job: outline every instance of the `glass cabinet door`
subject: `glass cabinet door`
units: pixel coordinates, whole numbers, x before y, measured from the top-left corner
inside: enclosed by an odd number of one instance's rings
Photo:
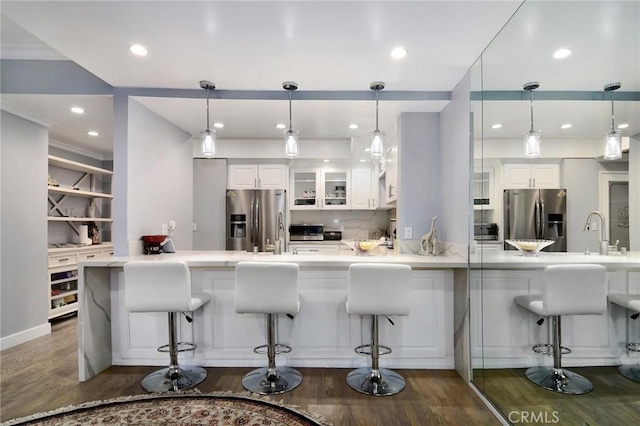
[[[342,170],[322,170],[322,187],[323,191],[322,198],[323,202],[322,207],[326,209],[345,209],[349,208],[348,199],[349,201],[348,171]]]
[[[297,210],[306,209],[315,209],[319,207],[319,201],[318,186],[319,178],[317,170],[291,170],[291,183],[290,187],[291,191],[290,205],[291,209]]]

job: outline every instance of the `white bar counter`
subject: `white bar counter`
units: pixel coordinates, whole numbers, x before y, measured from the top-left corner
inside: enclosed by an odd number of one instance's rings
[[[453,292],[454,270],[466,271],[468,263],[464,256],[452,254],[437,257],[398,253],[380,246],[372,256],[357,256],[350,250],[329,251],[310,254],[260,254],[232,251],[198,251],[99,259],[83,262],[79,266],[79,319],[78,323],[79,379],[85,381],[111,365],[164,365],[169,361],[166,354],[157,352],[155,348],[167,342],[167,314],[153,313],[128,313],[124,307],[123,264],[132,260],[159,262],[170,260],[185,260],[191,269],[194,291],[210,292],[214,299],[194,314],[192,324],[181,318],[178,332],[180,341],[193,342],[198,345],[196,352],[181,353],[180,362],[207,366],[265,366],[266,358],[253,352],[254,347],[265,343],[265,319],[263,315],[236,314],[233,301],[235,265],[241,261],[273,261],[296,262],[300,267],[300,287],[301,309],[293,320],[283,316],[278,318],[278,340],[293,347],[292,353],[278,356],[276,363],[299,367],[334,367],[349,368],[367,365],[368,358],[354,353],[353,347],[370,342],[370,318],[346,315],[345,304],[347,292],[347,272],[350,264],[386,262],[407,264],[412,267],[413,303],[410,316],[393,318],[395,327],[386,321],[381,322],[381,342],[393,348],[393,353],[381,358],[381,366],[392,368],[427,368],[454,369],[453,318]]]

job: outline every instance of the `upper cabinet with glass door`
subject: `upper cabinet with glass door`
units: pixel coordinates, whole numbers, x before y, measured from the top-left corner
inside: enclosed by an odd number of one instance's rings
[[[350,209],[349,178],[350,175],[349,170],[323,169],[292,169],[290,174],[291,178],[290,185],[290,209],[295,210],[324,209],[328,210],[343,209]]]

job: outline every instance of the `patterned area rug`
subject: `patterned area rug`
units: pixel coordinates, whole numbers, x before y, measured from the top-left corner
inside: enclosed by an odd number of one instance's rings
[[[258,395],[248,393],[234,394],[229,392],[202,394],[196,391],[177,394],[152,394],[123,397],[102,401],[96,401],[63,408],[49,412],[11,420],[1,425],[63,425],[67,426],[88,425],[210,425],[274,426],[278,425],[305,426],[331,426],[330,422],[316,414],[305,412]]]

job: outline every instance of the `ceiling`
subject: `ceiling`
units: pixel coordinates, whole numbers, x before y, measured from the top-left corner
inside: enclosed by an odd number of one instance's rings
[[[377,79],[386,82],[380,106],[380,130],[390,131],[401,111],[440,112],[447,101],[386,101],[383,96],[385,91],[438,92],[452,90],[522,2],[518,1],[335,1],[224,1],[190,2],[154,1],[111,2],[1,1],[2,18],[1,55],[3,59],[70,59],[114,87],[139,87],[201,90],[197,82],[204,79],[214,81],[218,90],[282,91],[282,81],[293,80],[299,84],[298,96],[305,91],[369,91],[369,84]],[[637,56],[621,55],[632,66],[593,66],[593,58],[618,46],[624,51],[639,45],[637,2],[621,2],[635,6],[631,13],[616,2],[600,1],[578,7],[590,18],[565,17],[577,8],[550,14],[544,7],[558,7],[557,2],[529,2],[521,8],[536,6],[535,12],[517,14],[518,24],[507,26],[508,37],[499,37],[486,52],[485,66],[486,88],[520,91],[525,81],[541,80],[541,90],[598,90],[615,76],[586,77],[597,70],[624,69],[622,90],[640,90]],[[110,158],[113,114],[110,97],[2,94],[3,104],[51,123],[51,137],[60,142],[92,152]],[[375,125],[375,104],[371,101],[343,101],[293,100],[293,127],[300,131],[301,139],[353,138],[354,159],[361,154]],[[283,133],[273,125],[288,122],[288,102],[281,100],[216,100],[211,101],[211,120],[226,125],[217,131],[220,138],[278,139]],[[195,137],[205,128],[206,110],[203,99],[136,97],[137,101]],[[507,120],[520,136],[528,124],[527,103],[516,107],[486,108],[485,119],[496,113],[496,121],[505,123],[502,134],[509,137]],[[604,133],[583,108],[565,108],[547,115],[557,121],[563,110],[572,112],[573,131]],[[569,39],[572,32],[594,32],[593,25],[608,26],[608,43],[596,43],[591,39]],[[546,64],[553,50],[566,42],[575,53],[558,69],[557,63]],[[150,52],[143,58],[130,55],[127,45],[141,42]],[[402,60],[391,59],[390,50],[399,44],[409,51]],[[640,132],[633,108],[628,114],[633,127],[625,131],[634,134]],[[68,112],[72,105],[83,105],[87,113],[79,117]],[[89,137],[86,130],[99,130],[100,137]],[[626,106],[616,104],[622,118]],[[360,129],[348,129],[350,123],[358,123]],[[593,107],[602,110],[602,101]],[[540,125],[546,114],[540,113]]]

